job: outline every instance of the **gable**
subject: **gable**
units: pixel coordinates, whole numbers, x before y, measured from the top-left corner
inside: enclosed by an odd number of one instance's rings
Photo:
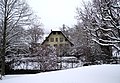
[[[53,31],[47,36],[49,37],[45,37],[47,38],[43,41],[42,45],[49,44],[52,46],[55,44],[70,44],[72,46],[73,45],[67,37],[60,31]]]

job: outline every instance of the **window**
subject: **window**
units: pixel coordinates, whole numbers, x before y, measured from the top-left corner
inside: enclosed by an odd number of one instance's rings
[[[53,35],[57,34],[55,33],[57,32],[53,32]]]
[[[57,44],[54,44],[54,47],[57,47]]]
[[[58,38],[56,38],[56,42],[58,42]]]
[[[68,41],[66,37],[65,41]]]
[[[62,44],[58,45],[61,47],[64,45]]]
[[[60,38],[60,42],[63,42],[63,38]]]
[[[68,45],[70,44],[65,44],[66,47],[70,46]]]
[[[46,44],[46,46],[50,46],[50,44]]]
[[[54,42],[54,38],[50,38],[50,41],[53,42]]]
[[[60,32],[57,33],[60,34]]]
[[[47,39],[45,40],[49,42],[49,39]]]

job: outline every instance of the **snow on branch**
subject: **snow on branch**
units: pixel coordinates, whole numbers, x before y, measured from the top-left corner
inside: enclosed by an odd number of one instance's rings
[[[111,5],[111,7],[120,9],[120,7],[117,3],[117,5]]]
[[[110,29],[104,29],[106,28],[99,27],[101,30],[106,31],[112,31],[112,29],[108,28]]]
[[[95,31],[99,29],[100,29],[107,32],[108,31],[114,31],[110,28],[106,28],[108,29],[102,28],[103,27],[99,25],[102,25],[98,23],[92,23],[92,25],[96,25],[97,27],[95,29],[91,29],[89,30]],[[114,26],[110,26],[108,27],[112,27]]]
[[[97,40],[96,39],[92,39],[93,41],[102,46],[113,46],[116,50],[120,50],[120,47],[115,44],[105,44],[101,43]]]
[[[119,51],[120,51],[120,47],[116,46],[118,45],[112,45]]]
[[[110,40],[106,40],[100,39],[99,40],[104,42],[107,43],[120,43],[120,41],[114,40],[115,41]]]
[[[92,39],[92,40],[100,45],[105,46],[114,46],[114,44],[105,44],[101,43],[97,40],[96,39]]]
[[[110,35],[106,34],[105,35],[105,36],[113,40],[120,41],[120,38],[116,37],[111,37]]]
[[[102,19],[106,21],[111,21],[112,19],[112,17],[110,16],[106,16],[106,17]]]

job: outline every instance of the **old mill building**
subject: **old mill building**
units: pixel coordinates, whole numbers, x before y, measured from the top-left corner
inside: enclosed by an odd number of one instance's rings
[[[51,31],[51,32],[42,43],[42,45],[49,46],[55,46],[53,47],[62,46],[73,46],[73,44],[68,38],[62,31]]]

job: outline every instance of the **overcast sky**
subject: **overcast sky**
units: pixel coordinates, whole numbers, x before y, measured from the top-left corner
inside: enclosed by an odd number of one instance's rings
[[[78,22],[76,20],[74,17],[76,16],[76,6],[77,8],[80,4],[82,0],[28,0],[28,3],[32,9],[35,13],[36,14],[41,18],[41,22],[44,24],[43,28],[44,28],[46,32],[50,32],[51,29],[55,30],[59,30],[60,26],[61,28],[63,24],[64,24],[70,27],[71,27]]]

